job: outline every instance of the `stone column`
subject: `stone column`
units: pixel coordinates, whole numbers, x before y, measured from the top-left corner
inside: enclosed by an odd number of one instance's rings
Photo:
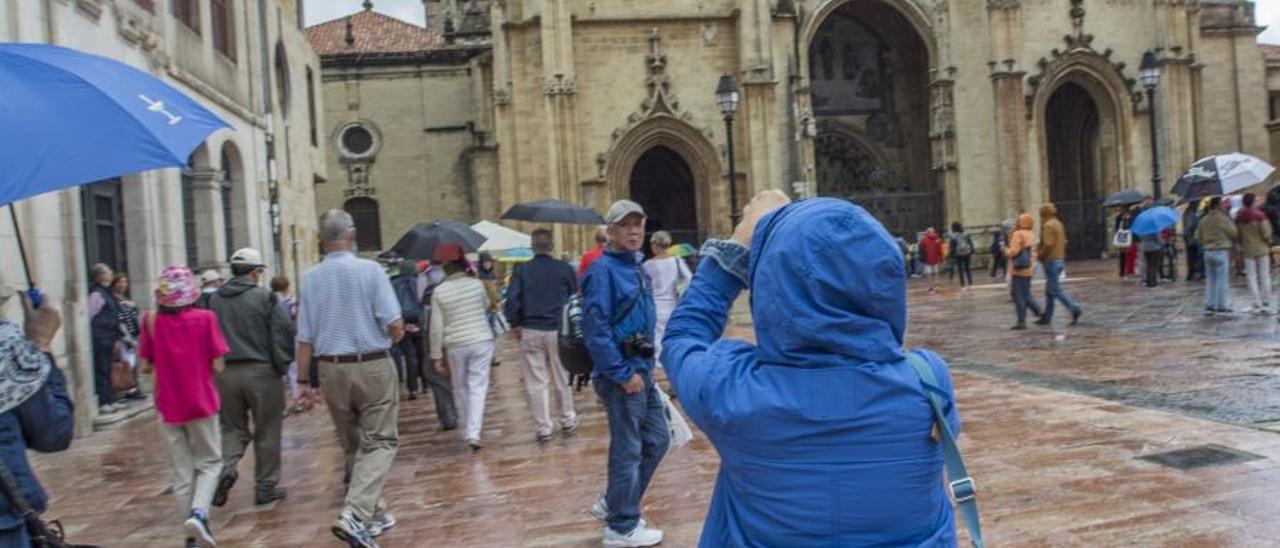
[[[946,206],[945,217],[948,224],[963,218],[962,196],[960,192],[954,109],[954,81],[951,77],[957,69],[951,66],[943,77],[936,74],[929,85],[930,93],[930,118],[929,131],[931,146],[932,169],[937,179],[938,187],[942,190]]]
[[[197,248],[200,261],[199,269],[220,268],[226,265],[225,219],[223,217],[221,188],[220,183],[223,174],[220,170],[199,168],[192,171],[192,191],[194,196],[197,233]]]
[[[988,0],[987,5],[991,31],[991,46],[990,76],[993,86],[998,168],[997,186],[1001,189],[1002,210],[1006,218],[1023,210],[1027,205],[1027,117],[1024,84],[1025,72],[1016,68],[1016,53],[1019,42],[1020,9],[1018,0]]]

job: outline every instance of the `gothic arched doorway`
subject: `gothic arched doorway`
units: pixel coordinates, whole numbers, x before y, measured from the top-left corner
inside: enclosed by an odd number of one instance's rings
[[[1088,90],[1075,82],[1066,82],[1056,89],[1049,98],[1045,112],[1046,149],[1049,179],[1049,200],[1055,204],[1068,233],[1068,258],[1097,258],[1106,250],[1106,225],[1101,203],[1104,193],[1102,168],[1104,163],[1102,130],[1099,106]]]
[[[630,176],[631,199],[644,207],[649,221],[647,232],[662,230],[668,231],[676,242],[698,243],[701,239],[698,223],[697,189],[693,172],[689,164],[682,155],[667,146],[657,145],[644,152],[636,162]]]
[[[932,167],[930,133],[929,48],[910,18],[888,2],[875,0],[854,0],[832,9],[813,33],[809,46],[809,71],[813,112],[818,121],[814,147],[817,194],[848,199],[869,210],[892,234],[910,237],[930,226],[939,227],[943,220],[943,196]]]

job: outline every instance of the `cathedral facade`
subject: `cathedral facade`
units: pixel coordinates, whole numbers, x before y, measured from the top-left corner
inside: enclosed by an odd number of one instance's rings
[[[1251,2],[1230,0],[455,0],[426,0],[427,30],[443,48],[478,48],[464,85],[442,94],[467,94],[470,111],[451,126],[468,127],[467,181],[435,179],[415,183],[466,201],[472,218],[493,218],[511,204],[550,197],[604,208],[615,198],[632,198],[644,205],[658,226],[689,242],[729,233],[735,198],[739,208],[758,190],[780,188],[796,197],[831,196],[850,199],[872,211],[896,236],[955,221],[982,228],[1054,200],[1066,219],[1076,257],[1099,256],[1108,240],[1100,201],[1109,193],[1130,187],[1151,192],[1157,172],[1164,192],[1193,161],[1213,153],[1241,151],[1272,160],[1266,70]],[[714,93],[722,74],[731,76],[740,98],[728,125]],[[1140,75],[1145,54],[1160,78],[1149,94]],[[566,234],[569,248],[585,247],[586,232]],[[331,103],[327,120],[342,120]],[[333,71],[326,60],[326,87]],[[330,102],[341,95],[326,89]]]

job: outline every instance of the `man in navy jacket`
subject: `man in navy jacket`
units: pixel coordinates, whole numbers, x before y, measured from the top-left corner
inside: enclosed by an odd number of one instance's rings
[[[665,409],[653,380],[656,311],[650,283],[642,268],[645,216],[641,206],[628,200],[620,200],[612,205],[607,215],[609,243],[600,259],[591,264],[583,279],[584,310],[582,324],[586,345],[594,363],[593,384],[606,409],[611,437],[608,464],[608,486],[604,495],[591,507],[591,513],[606,522],[603,543],[605,547],[637,547],[658,545],[664,536],[661,530],[649,528],[640,515],[641,499],[669,444]]]

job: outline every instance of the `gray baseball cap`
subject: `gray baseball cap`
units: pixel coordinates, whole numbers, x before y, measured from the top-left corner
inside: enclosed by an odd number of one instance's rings
[[[608,211],[605,219],[607,224],[612,225],[618,224],[628,216],[633,214],[637,214],[644,217],[645,213],[642,207],[637,203],[633,201],[624,199],[614,202]]]

